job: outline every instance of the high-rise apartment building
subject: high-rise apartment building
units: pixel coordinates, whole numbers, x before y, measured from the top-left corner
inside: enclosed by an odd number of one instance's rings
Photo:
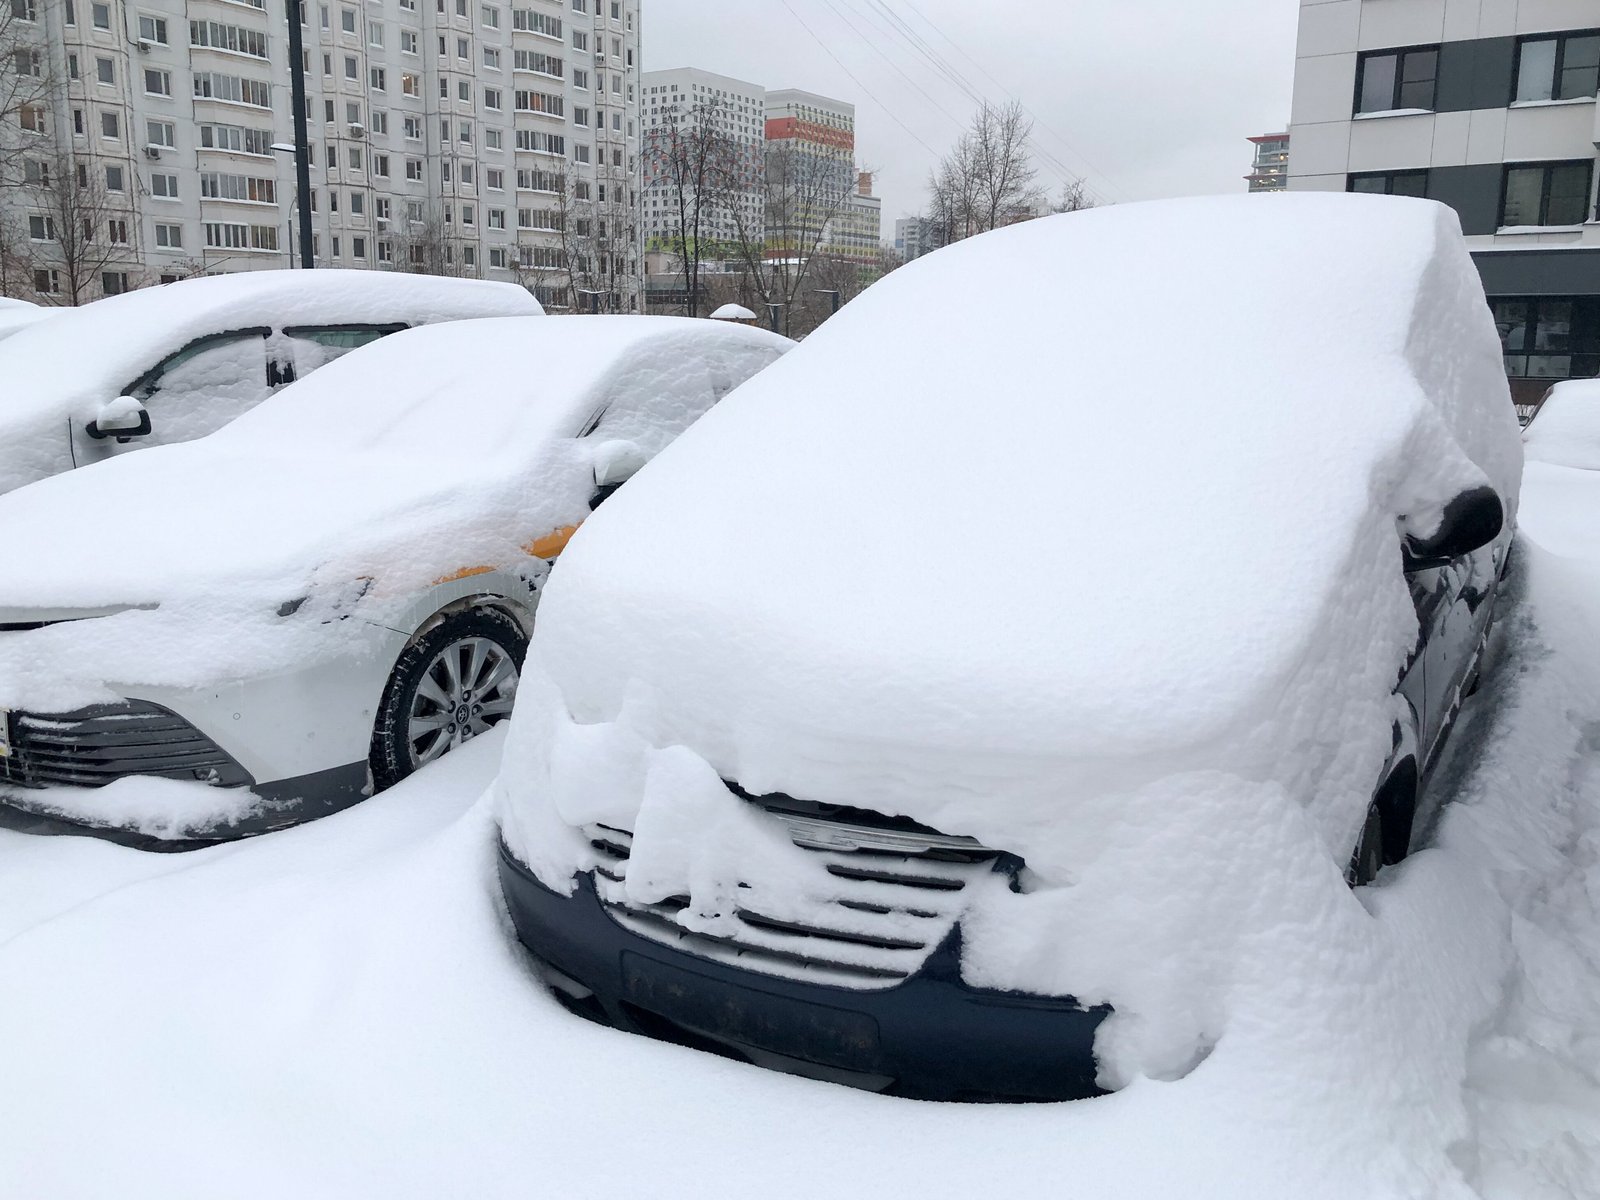
[[[1344,190],[1430,197],[1456,209],[1494,310],[1515,399],[1526,403],[1556,379],[1600,374],[1600,232],[1595,205],[1596,145],[1600,138],[1595,96],[1600,84],[1600,6],[1592,0],[1301,0],[1292,128],[1289,188]]]
[[[762,236],[764,195],[762,168],[765,143],[765,89],[758,85],[693,68],[646,72],[642,77],[641,121],[643,128],[643,196],[642,225],[648,250],[669,250],[685,220],[671,163],[673,145],[693,144],[704,123],[723,135],[715,141],[722,147],[712,165],[714,198],[698,214],[702,237],[713,244],[706,247],[715,257],[718,246],[737,240],[742,229],[756,241]],[[702,206],[698,190],[687,177],[683,181],[683,209],[692,215]]]
[[[426,270],[522,282],[553,306],[633,310],[641,293],[639,0],[307,0],[303,28],[316,264]],[[2,135],[22,168],[2,183],[13,271],[25,259],[24,278],[43,300],[60,300],[63,275],[77,257],[102,267],[83,298],[177,275],[289,266],[295,244],[295,193],[288,40],[280,5],[262,0],[13,0],[7,50],[48,85],[41,103],[12,118]],[[62,200],[61,178],[76,177],[76,208]],[[81,255],[79,232],[87,232],[95,254]]]
[[[933,223],[923,215],[896,219],[894,231],[894,247],[903,262],[910,262],[935,249]]]
[[[874,198],[861,195],[855,161],[855,106],[795,88],[766,93],[769,255],[800,251],[814,243],[844,258],[859,256],[868,240],[875,251],[881,237],[881,212],[878,205],[857,202]]]
[[[1251,173],[1246,177],[1250,193],[1286,190],[1287,185],[1290,138],[1286,132],[1249,138],[1254,150]]]

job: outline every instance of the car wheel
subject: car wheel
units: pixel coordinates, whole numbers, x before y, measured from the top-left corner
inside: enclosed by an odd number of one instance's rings
[[[1346,879],[1351,887],[1361,887],[1373,881],[1383,866],[1384,855],[1383,834],[1383,822],[1380,804],[1376,799],[1368,808],[1366,820],[1346,871]]]
[[[450,614],[415,639],[402,653],[385,688],[374,730],[370,756],[374,785],[378,790],[389,786],[510,716],[528,641],[516,619],[499,609],[479,608]]]

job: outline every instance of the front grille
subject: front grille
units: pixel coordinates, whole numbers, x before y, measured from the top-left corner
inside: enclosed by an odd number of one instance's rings
[[[126,776],[143,775],[229,786],[250,784],[250,775],[222,749],[178,715],[156,705],[138,700],[119,704],[96,706],[62,714],[10,713],[9,720],[11,755],[0,759],[0,782],[27,787],[55,785],[99,787]]]
[[[614,919],[640,935],[715,960],[786,977],[855,988],[890,987],[915,973],[956,923],[969,900],[968,889],[980,884],[1011,886],[1020,862],[969,840],[934,836],[932,848],[919,853],[904,849],[837,848],[841,845],[874,845],[871,831],[858,823],[842,824],[839,840],[818,837],[816,818],[788,824],[786,810],[763,805],[785,828],[795,845],[815,856],[829,876],[827,901],[802,921],[764,910],[755,887],[739,885],[746,898],[737,905],[733,920],[715,934],[687,930],[679,919],[689,905],[688,897],[672,897],[650,905],[628,898],[625,883],[632,847],[632,834],[609,826],[591,825],[584,830],[601,861],[595,871],[596,892]],[[905,843],[904,834],[886,835],[886,844]]]

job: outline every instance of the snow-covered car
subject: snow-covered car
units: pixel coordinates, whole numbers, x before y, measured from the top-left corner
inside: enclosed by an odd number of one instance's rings
[[[512,284],[387,272],[344,270],[272,270],[192,279],[107,297],[50,319],[31,322],[0,343],[0,377],[7,381],[0,402],[0,492],[137,449],[199,438],[225,425],[279,389],[358,346],[407,327],[449,320],[539,314],[543,310],[529,292]]]
[[[1479,663],[1512,533],[1522,456],[1495,328],[1453,212],[1437,203],[1384,197],[1299,194],[1130,205],[1043,219],[958,243],[888,276],[689,432],[591,523],[545,594],[496,786],[503,891],[521,939],[567,1006],[618,1027],[862,1087],[925,1098],[1062,1098],[1188,1072],[1224,1034],[1253,927],[1294,918],[1280,905],[1310,877],[1314,909],[1369,902],[1367,884],[1426,835],[1429,775]],[[967,301],[1002,294],[1027,301],[996,307]]]
[[[396,334],[329,364],[211,435],[49,478],[0,498],[0,539],[7,547],[0,583],[0,801],[13,828],[84,828],[180,843],[256,833],[349,806],[509,715],[530,627],[550,561],[599,502],[727,392],[776,360],[791,343],[760,330],[666,317],[492,318],[440,324]]]
[[[24,301],[0,297],[0,342],[10,337],[25,328],[65,311],[58,308],[47,308]]]
[[[1600,380],[1580,379],[1558,383],[1545,394],[1535,415],[1522,433],[1526,459],[1558,466],[1600,471]]]

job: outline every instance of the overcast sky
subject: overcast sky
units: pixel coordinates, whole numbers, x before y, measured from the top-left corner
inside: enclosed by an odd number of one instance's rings
[[[976,106],[972,95],[1021,101],[1035,119],[1042,182],[1058,191],[1064,174],[1083,176],[1096,197],[1111,201],[1242,190],[1251,152],[1245,138],[1287,127],[1298,6],[1286,0],[845,0],[643,0],[643,66],[648,70],[695,66],[774,88],[800,87],[857,105],[857,161],[878,171],[887,240],[895,218],[921,209],[927,170],[957,137]]]

